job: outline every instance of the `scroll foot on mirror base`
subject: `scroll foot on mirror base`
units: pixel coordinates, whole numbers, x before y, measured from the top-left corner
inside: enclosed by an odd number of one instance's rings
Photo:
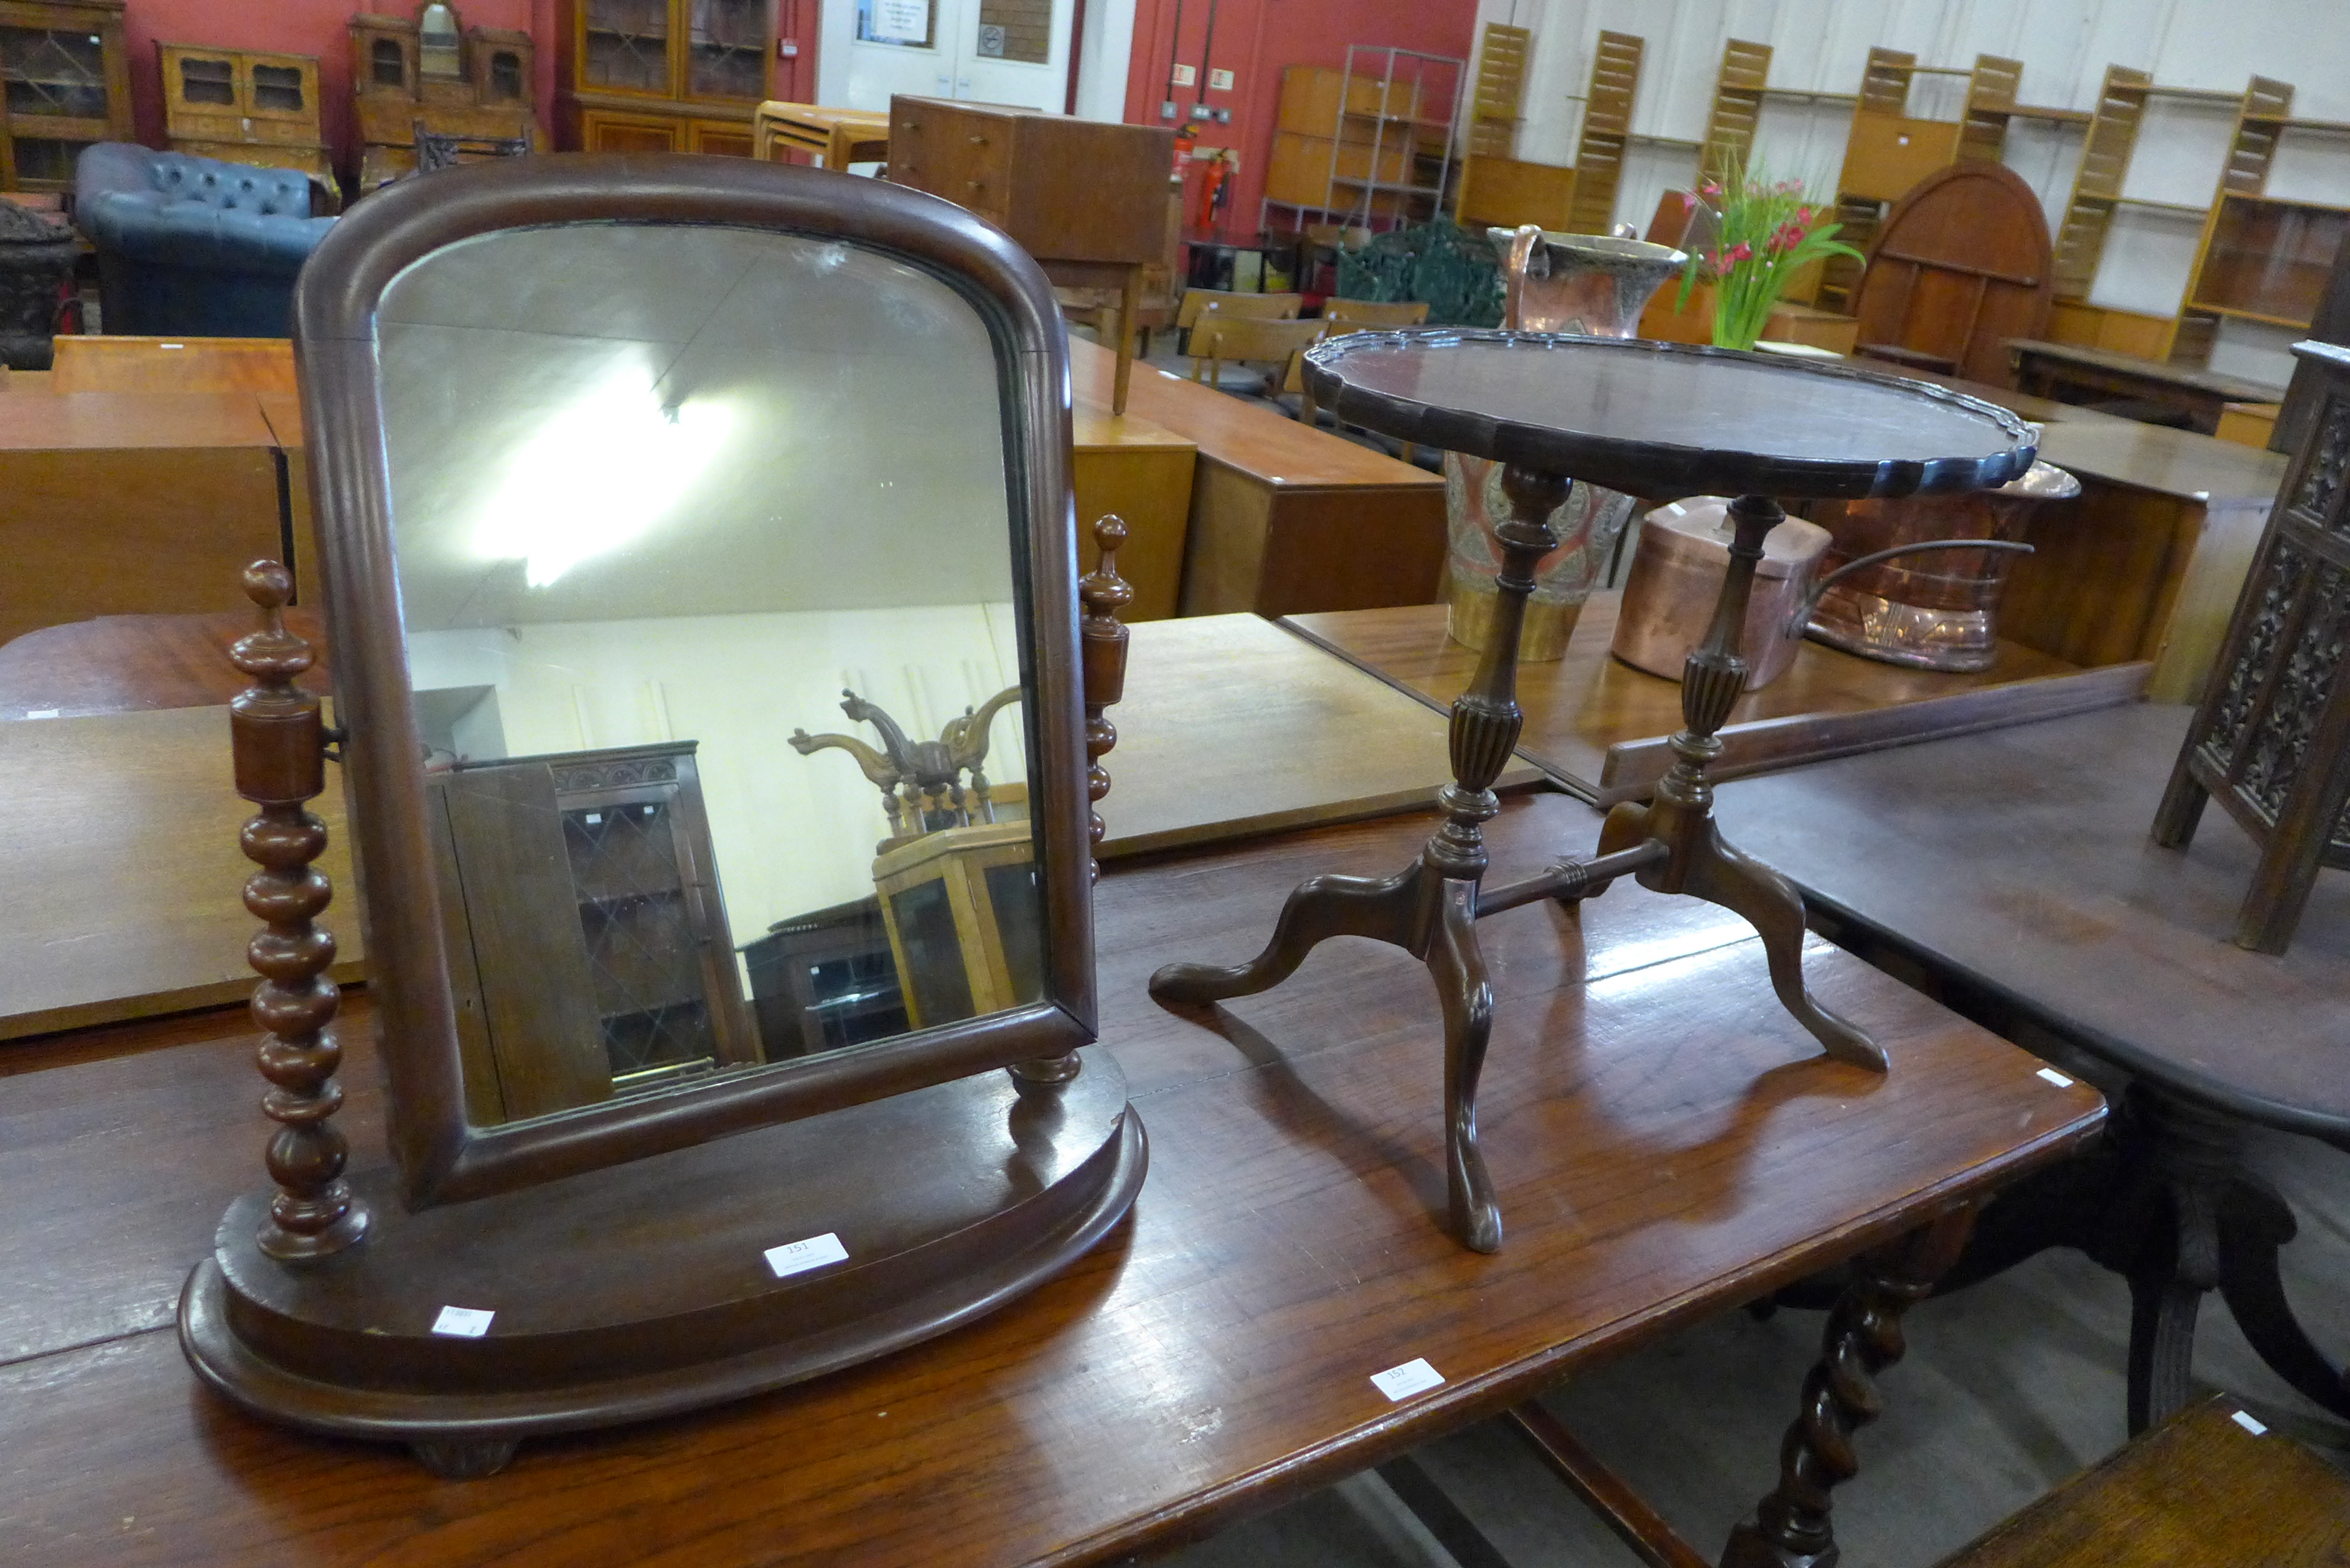
[[[499,1472],[511,1461],[518,1449],[518,1440],[447,1440],[412,1442],[409,1447],[416,1461],[437,1479],[455,1480],[481,1479]]]
[[[1481,1253],[1499,1251],[1503,1232],[1498,1205],[1478,1142],[1474,1101],[1492,1026],[1492,995],[1476,935],[1478,882],[1432,872],[1424,861],[1386,879],[1329,875],[1310,878],[1292,890],[1268,944],[1257,957],[1240,966],[1173,963],[1153,974],[1149,990],[1162,1004],[1204,1005],[1268,991],[1291,976],[1315,946],[1334,936],[1358,935],[1401,948],[1429,965],[1445,1018],[1446,1158],[1449,1228],[1463,1245]]]

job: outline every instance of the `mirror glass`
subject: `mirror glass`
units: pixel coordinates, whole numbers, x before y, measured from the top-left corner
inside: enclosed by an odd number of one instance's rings
[[[433,253],[399,275],[379,313],[380,375],[399,588],[471,1121],[496,1125],[858,1046],[1037,1000],[1045,967],[1026,781],[1035,773],[1024,680],[1021,541],[1007,497],[1005,375],[980,311],[943,281],[899,258],[831,239],[704,225],[577,223],[486,234]]]

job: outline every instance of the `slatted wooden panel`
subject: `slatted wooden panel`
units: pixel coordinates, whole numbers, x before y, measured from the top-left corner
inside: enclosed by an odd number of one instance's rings
[[[1770,45],[1732,38],[1726,41],[1701,154],[1702,178],[1719,179],[1732,162],[1742,164],[1750,155],[1773,52]]]
[[[1526,64],[1531,51],[1531,33],[1525,29],[1494,22],[1486,26],[1480,53],[1467,150],[1471,156],[1512,157],[1520,112]]]
[[[2262,192],[2273,158],[2280,128],[2274,124],[2247,123],[2249,117],[2282,118],[2290,115],[2294,88],[2289,83],[2256,76],[2251,78],[2240,115],[2237,130],[2221,178],[2221,188],[2228,192],[2256,194]]]
[[[1598,37],[1575,162],[1574,194],[1569,215],[1570,230],[1582,234],[1607,234],[1613,222],[1617,192],[1638,90],[1645,44],[1639,36],[1603,31]]]
[[[2108,67],[2085,140],[2083,158],[2055,246],[2056,295],[2061,299],[2085,299],[2094,281],[2110,222],[2133,153],[2152,78],[2146,72],[2117,65]]]
[[[2002,151],[2008,122],[2008,113],[2015,105],[2022,61],[1980,53],[1970,77],[1958,151],[1959,160],[1999,161]]]
[[[1869,143],[1867,116],[1907,119],[1908,101],[1917,57],[1909,52],[1873,47],[1869,53],[1859,91],[1854,130],[1839,183],[1837,201],[1838,240],[1864,252],[1874,243],[1888,203],[1883,196],[1856,193],[1849,188],[1860,181],[1855,150]],[[1814,303],[1825,309],[1846,311],[1861,278],[1861,264],[1848,257],[1830,257],[1823,265]]]

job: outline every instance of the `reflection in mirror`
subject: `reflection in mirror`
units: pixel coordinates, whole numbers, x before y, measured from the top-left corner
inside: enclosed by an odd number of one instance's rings
[[[708,226],[583,223],[496,233],[439,250],[403,273],[385,296],[379,346],[396,561],[471,1121],[494,1125],[864,1044],[1036,1000],[1045,967],[1026,782],[1032,773],[999,371],[987,325],[963,296],[910,264],[832,240]]]

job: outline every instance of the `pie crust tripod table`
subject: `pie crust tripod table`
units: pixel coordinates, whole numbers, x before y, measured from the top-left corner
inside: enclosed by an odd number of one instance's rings
[[[1315,944],[1337,934],[1374,938],[1400,947],[1429,964],[1444,1012],[1449,1226],[1464,1246],[1490,1253],[1501,1245],[1502,1219],[1477,1142],[1474,1095],[1492,1024],[1492,996],[1475,930],[1478,919],[1547,898],[1578,901],[1629,874],[1649,889],[1705,898],[1745,917],[1762,936],[1776,996],[1835,1059],[1883,1072],[1887,1058],[1874,1040],[1811,998],[1801,973],[1805,919],[1800,896],[1781,875],[1727,844],[1715,828],[1707,764],[1721,751],[1716,733],[1742,691],[1747,668],[1736,652],[1763,538],[1783,517],[1779,499],[1889,497],[1995,487],[2024,473],[2034,460],[2038,431],[2008,410],[1942,388],[1834,365],[1687,345],[1548,334],[1440,329],[1357,334],[1325,341],[1305,357],[1308,393],[1343,420],[1397,439],[1501,462],[1510,515],[1495,528],[1503,556],[1494,627],[1472,683],[1451,709],[1451,783],[1438,794],[1445,819],[1413,864],[1388,878],[1316,876],[1292,891],[1263,951],[1237,967],[1180,962],[1159,971],[1149,988],[1162,1002],[1199,1006],[1264,991],[1288,978]],[[1703,493],[1732,495],[1730,564],[1707,637],[1683,665],[1682,728],[1670,742],[1676,760],[1648,804],[1621,803],[1607,815],[1594,859],[1569,860],[1517,885],[1484,890],[1482,827],[1500,808],[1492,786],[1510,760],[1523,721],[1514,695],[1518,633],[1536,565],[1561,543],[1548,521],[1577,481],[1659,501]]]

